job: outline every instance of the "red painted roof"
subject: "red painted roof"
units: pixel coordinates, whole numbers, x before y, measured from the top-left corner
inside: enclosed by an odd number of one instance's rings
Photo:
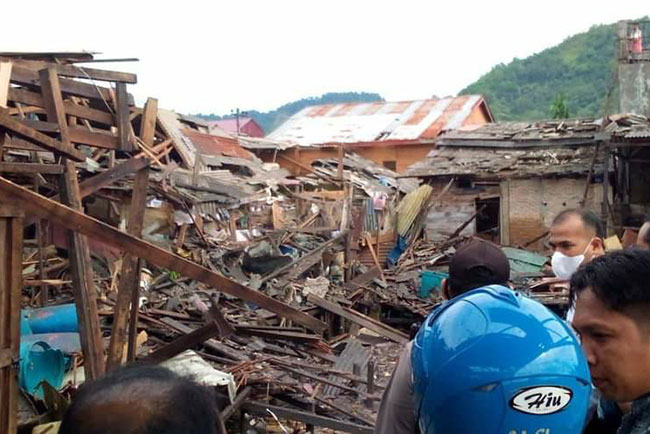
[[[239,145],[236,138],[222,137],[215,136],[188,129],[182,129],[181,131],[194,145],[199,153],[206,155],[237,157],[253,161],[254,155]]]
[[[235,134],[237,133],[237,122],[235,118],[226,119],[209,122],[210,126],[216,126],[230,133]],[[239,124],[240,130],[248,123],[255,120],[249,117],[239,117]]]

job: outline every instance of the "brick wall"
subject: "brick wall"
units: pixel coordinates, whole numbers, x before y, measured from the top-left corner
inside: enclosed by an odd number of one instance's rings
[[[557,179],[522,179],[510,180],[509,191],[509,209],[510,241],[511,245],[523,244],[537,237],[548,230],[555,216],[562,210],[579,207],[584,193],[586,179],[561,178]],[[592,184],[587,198],[586,207],[600,214],[600,206],[602,195],[602,184]],[[544,249],[541,241],[529,247],[539,250]]]

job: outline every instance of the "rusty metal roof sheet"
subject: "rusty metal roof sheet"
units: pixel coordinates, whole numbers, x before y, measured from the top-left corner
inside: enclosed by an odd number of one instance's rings
[[[479,94],[438,99],[398,102],[352,103],[314,106],[307,107],[294,115],[268,136],[269,139],[288,142],[303,146],[338,143],[411,142],[433,140],[442,132],[465,125],[474,109],[482,105],[488,117],[492,118],[483,98]]]

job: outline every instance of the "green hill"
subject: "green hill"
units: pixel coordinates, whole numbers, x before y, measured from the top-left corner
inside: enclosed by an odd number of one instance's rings
[[[319,97],[314,97],[304,98],[284,105],[274,110],[267,112],[261,112],[254,110],[247,110],[247,116],[253,117],[264,130],[266,134],[268,134],[293,115],[306,107],[311,106],[325,104],[333,104],[355,102],[370,102],[383,101],[383,99],[379,94],[362,92],[347,92],[345,93],[326,93]],[[220,116],[215,114],[196,114],[194,115],[209,120],[219,120],[235,117],[231,115]]]
[[[552,106],[557,96],[564,95],[570,117],[602,117],[605,98],[613,81],[615,68],[616,29],[615,25],[598,25],[591,28],[586,32],[570,37],[558,45],[523,59],[514,59],[511,63],[495,65],[491,71],[461,91],[460,94],[482,94],[486,96],[495,117],[499,120],[530,120],[543,119],[552,117]],[[618,97],[615,90],[608,102],[608,112],[616,112],[618,108]]]

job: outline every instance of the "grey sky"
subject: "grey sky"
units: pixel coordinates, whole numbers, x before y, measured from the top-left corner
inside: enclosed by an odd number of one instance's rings
[[[138,73],[139,84],[129,87],[140,103],[148,96],[157,97],[161,106],[187,113],[199,112],[224,114],[234,108],[268,110],[299,98],[335,91],[376,91],[389,100],[417,99],[454,94],[499,63],[507,63],[515,57],[522,58],[556,44],[576,33],[588,30],[591,25],[650,15],[650,3],[646,0],[632,0],[616,3],[601,0],[489,1],[367,1],[363,0],[293,1],[185,1],[166,2],[113,0],[109,2],[66,0],[3,3],[3,51],[89,50],[102,52],[104,57],[139,57],[140,63],[104,64],[96,66]]]

